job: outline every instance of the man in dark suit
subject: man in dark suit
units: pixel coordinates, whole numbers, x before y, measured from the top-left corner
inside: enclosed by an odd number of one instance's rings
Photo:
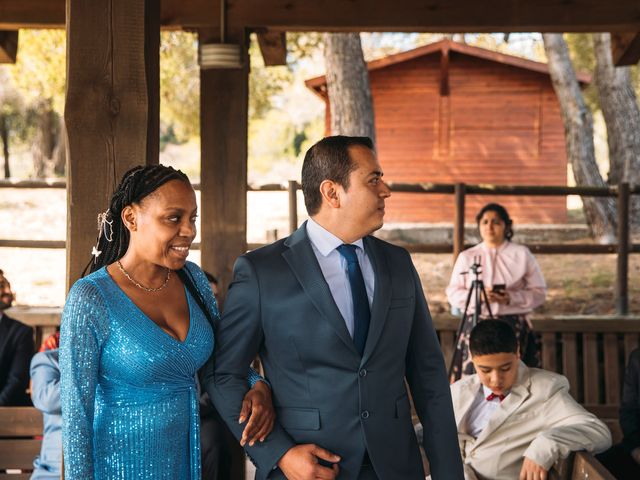
[[[418,276],[407,251],[369,235],[383,225],[385,200],[391,195],[369,138],[336,136],[323,139],[307,151],[302,170],[302,187],[310,219],[288,238],[239,257],[221,321],[217,327],[215,355],[202,372],[202,381],[219,411],[238,439],[243,433],[237,417],[247,387],[246,366],[259,353],[273,394],[277,420],[273,432],[263,441],[246,448],[257,467],[257,478],[317,478],[423,480],[425,474],[412,424],[407,382],[418,414],[425,427],[425,447],[433,480],[458,480],[463,478],[459,446],[444,362]]]
[[[4,273],[0,269],[0,406],[19,406],[32,405],[27,391],[29,382],[29,369],[31,358],[34,352],[33,332],[31,328],[7,316],[3,311],[10,307],[13,301],[13,295],[9,281],[4,277]]]

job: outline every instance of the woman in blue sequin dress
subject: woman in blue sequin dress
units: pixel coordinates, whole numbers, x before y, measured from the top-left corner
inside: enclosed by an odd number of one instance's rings
[[[218,314],[216,303],[205,276],[197,266],[185,260],[195,235],[196,199],[188,177],[172,168],[158,165],[134,168],[127,173],[112,198],[109,209],[100,218],[100,232],[91,267],[92,273],[75,283],[68,296],[62,318],[60,357],[65,479],[200,479],[200,452],[198,402],[195,374],[213,352],[214,338],[212,321]],[[248,369],[248,381],[252,386],[240,416],[243,421],[250,417],[245,433],[250,440],[263,440],[273,426],[273,411],[269,389],[256,373]]]

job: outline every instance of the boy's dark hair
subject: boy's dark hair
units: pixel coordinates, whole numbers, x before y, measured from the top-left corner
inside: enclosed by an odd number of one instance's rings
[[[349,154],[349,146],[362,146],[374,150],[372,139],[366,137],[339,136],[326,137],[314,144],[306,153],[303,163],[301,177],[301,183],[305,204],[308,214],[312,216],[318,213],[322,204],[322,196],[319,189],[322,182],[326,180],[331,180],[342,186],[347,191],[349,187],[349,175],[356,167]]]
[[[473,329],[470,334],[469,347],[472,355],[485,355],[503,353],[518,353],[518,343],[515,332],[509,324],[501,320],[489,320],[481,320]]]

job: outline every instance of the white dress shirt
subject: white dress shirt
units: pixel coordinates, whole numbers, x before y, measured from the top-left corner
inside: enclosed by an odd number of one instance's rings
[[[492,394],[492,390],[486,387],[483,384],[468,411],[466,423],[467,425],[467,433],[476,439],[483,430],[484,430],[494,412],[500,407],[501,401],[498,396],[489,401],[487,397]]]
[[[344,242],[310,218],[307,223],[306,229],[315,255],[319,263],[322,272],[331,292],[333,298],[345,322],[352,339],[354,332],[354,322],[353,303],[347,269],[347,262],[336,249]],[[352,243],[356,248],[356,253],[364,280],[370,307],[372,306],[375,283],[374,272],[370,261],[364,249],[364,243],[362,238]]]

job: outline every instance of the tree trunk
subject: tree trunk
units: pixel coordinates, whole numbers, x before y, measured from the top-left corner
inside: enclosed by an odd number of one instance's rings
[[[11,176],[10,172],[9,155],[10,157],[9,142],[9,131],[7,119],[4,115],[0,115],[0,138],[2,139],[3,145],[4,169],[4,178],[8,179]]]
[[[596,164],[593,137],[593,123],[591,113],[585,103],[569,55],[567,46],[561,34],[543,34],[544,45],[553,86],[559,101],[564,126],[567,157],[571,165],[577,186],[606,186]],[[616,209],[614,199],[607,198],[582,197],[586,219],[592,236],[602,243],[611,243],[615,241],[616,223]]]
[[[621,182],[640,184],[640,110],[632,81],[630,67],[614,67],[612,59],[610,33],[593,34],[596,62],[595,81],[599,96],[600,103],[607,129],[607,135],[610,167],[608,181],[609,185],[616,185]],[[630,214],[632,228],[637,232],[640,228],[640,198],[637,194],[631,197]]]
[[[58,131],[55,147],[53,153],[53,157],[54,173],[59,176],[64,176],[66,167],[67,141],[67,135],[63,117],[58,117],[59,122]]]
[[[32,155],[34,170],[34,176],[37,178],[44,178],[47,174],[48,167],[51,162],[56,143],[58,132],[58,126],[57,115],[52,109],[50,101],[45,101],[37,108],[38,116],[38,127],[32,147]]]
[[[331,131],[333,135],[367,136],[375,143],[375,128],[373,107],[367,68],[363,56],[359,33],[352,33],[344,34],[324,34],[324,51],[328,92],[330,103]]]

